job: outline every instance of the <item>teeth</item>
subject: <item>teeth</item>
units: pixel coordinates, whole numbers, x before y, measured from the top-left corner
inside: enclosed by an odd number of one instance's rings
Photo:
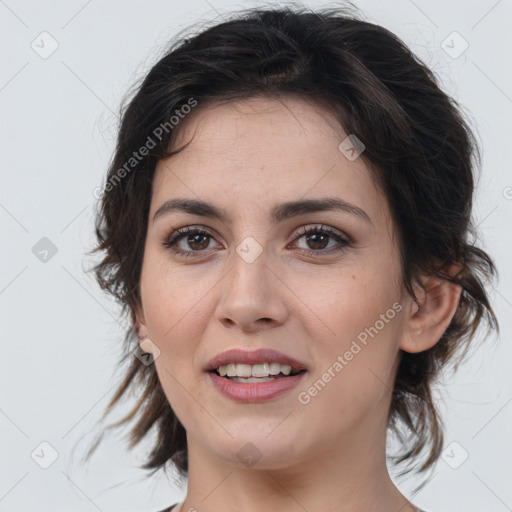
[[[246,364],[238,364],[232,363],[218,367],[217,370],[222,377],[241,377],[248,378],[252,377],[257,378],[263,378],[271,376],[275,376],[281,373],[286,376],[290,375],[292,370],[291,366],[273,362],[274,363],[264,363],[252,365]],[[249,382],[248,380],[244,380],[244,382]]]
[[[227,367],[227,376],[230,377],[235,376],[237,375],[236,366],[235,364],[228,364]]]
[[[236,364],[236,376],[241,377],[251,377],[252,375],[252,366],[248,364]]]
[[[264,363],[262,364],[252,365],[251,372],[252,377],[267,377],[270,373],[269,365],[268,363]]]
[[[281,372],[281,365],[278,363],[271,363],[270,366],[270,374],[272,375],[276,375]]]
[[[254,377],[248,378],[242,378],[234,377],[230,379],[232,382],[245,383],[258,383],[267,382],[275,380],[274,378],[267,378],[269,377],[259,378]]]
[[[291,366],[286,365],[282,365],[281,368],[281,372],[285,375],[289,375],[291,372]]]

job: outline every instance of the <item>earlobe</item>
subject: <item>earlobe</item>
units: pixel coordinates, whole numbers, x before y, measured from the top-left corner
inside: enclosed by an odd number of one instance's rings
[[[148,336],[149,336],[143,312],[142,307],[139,307],[135,313],[134,329],[136,334],[139,338],[139,345],[142,350],[147,353],[153,353],[153,344]]]
[[[406,352],[415,353],[427,350],[437,343],[448,327],[458,307],[462,290],[461,286],[444,279],[432,276],[428,276],[423,282],[422,290],[418,297],[419,306],[410,296],[410,305],[408,309],[408,316],[404,321],[401,343],[400,348]]]
[[[148,334],[145,334],[140,337],[139,341],[139,345],[142,351],[148,353],[153,353],[153,349],[154,345],[150,339],[148,338]]]

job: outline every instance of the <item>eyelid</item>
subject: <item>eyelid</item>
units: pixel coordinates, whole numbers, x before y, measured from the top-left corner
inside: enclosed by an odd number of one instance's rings
[[[330,239],[334,239],[337,244],[337,247],[325,250],[300,249],[301,252],[313,257],[322,257],[326,258],[330,256],[345,252],[350,247],[352,247],[353,243],[352,238],[336,228],[322,224],[315,225],[306,225],[301,227],[299,232],[295,234],[292,243],[295,243],[306,235],[310,234],[325,233]]]
[[[329,234],[338,236],[348,242],[352,243],[352,239],[349,235],[342,231],[338,229],[328,225],[321,223],[317,223],[315,224],[306,224],[296,229],[300,231],[296,231],[294,236],[294,240],[298,239],[297,238],[309,233],[312,231],[325,232]]]
[[[292,244],[309,234],[325,233],[328,236],[336,241],[338,245],[335,249],[323,250],[315,250],[299,248],[302,253],[315,257],[325,257],[345,251],[348,247],[352,246],[353,241],[351,237],[338,229],[321,223],[314,224],[305,224],[297,229],[291,242]],[[208,252],[208,249],[196,251],[190,251],[179,249],[172,249],[189,233],[203,235],[216,240],[216,235],[212,233],[211,229],[202,225],[187,225],[180,228],[176,228],[163,240],[163,246],[170,250],[177,255],[181,257],[199,257]],[[287,248],[291,244],[287,244]]]
[[[343,238],[348,242],[353,242],[352,238],[345,232],[323,223],[307,223],[295,229],[292,241],[295,241],[297,237],[308,233],[313,230],[324,231],[335,234]],[[170,230],[170,234],[165,237],[166,242],[170,239],[172,234],[172,240],[188,232],[196,233],[197,232],[202,232],[202,234],[208,234],[213,237],[217,236],[213,229],[200,224],[192,224],[190,225],[185,225],[182,227],[173,228]]]
[[[207,235],[215,239],[217,235],[216,235],[211,228],[208,228],[202,225],[188,225],[181,227],[172,229],[169,235],[165,236],[163,244],[168,247],[172,243],[183,237],[188,233],[199,234]]]

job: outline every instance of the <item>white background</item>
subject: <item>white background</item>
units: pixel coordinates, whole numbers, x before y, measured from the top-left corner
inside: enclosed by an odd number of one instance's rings
[[[1,335],[4,355],[0,361],[0,511],[124,511],[148,512],[162,509],[183,497],[183,490],[161,474],[144,481],[144,471],[136,469],[148,445],[128,453],[121,435],[108,437],[88,467],[78,463],[73,447],[81,454],[93,438],[95,425],[121,376],[118,359],[124,326],[119,324],[117,306],[100,292],[92,276],[83,271],[91,265],[84,255],[93,246],[93,190],[101,184],[114,147],[118,107],[128,88],[154,64],[173,35],[193,23],[209,21],[230,10],[266,3],[211,0],[86,1],[0,0],[0,92],[2,185],[0,195],[1,258],[0,273]],[[480,232],[479,242],[494,258],[501,274],[490,295],[501,325],[501,335],[484,342],[482,330],[469,359],[437,394],[446,421],[446,444],[452,463],[466,451],[470,457],[456,470],[441,458],[429,483],[413,497],[416,479],[395,479],[401,491],[429,512],[504,512],[512,509],[511,469],[512,383],[510,378],[512,298],[510,219],[512,212],[512,177],[510,170],[512,91],[510,53],[512,46],[512,2],[508,0],[453,1],[395,0],[388,2],[356,1],[370,19],[397,33],[438,74],[446,90],[464,105],[479,133],[483,150],[483,165],[474,213]],[[30,458],[33,451],[46,440],[60,455],[48,469],[43,469]],[[57,51],[44,60],[30,46],[46,30],[58,44]],[[57,253],[42,263],[31,249],[45,236],[57,247]],[[445,38],[456,51],[463,43],[453,32],[457,31],[470,46],[454,59],[440,46]],[[332,5],[310,0],[309,7]],[[51,48],[51,39],[45,39],[45,49]]]

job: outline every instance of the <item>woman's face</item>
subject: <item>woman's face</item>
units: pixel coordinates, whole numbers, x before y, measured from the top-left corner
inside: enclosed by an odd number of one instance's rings
[[[141,280],[143,329],[157,348],[155,366],[167,399],[186,430],[190,455],[197,454],[242,467],[258,463],[258,468],[283,468],[338,452],[363,456],[370,440],[383,442],[403,326],[406,295],[401,285],[397,238],[384,195],[375,188],[364,160],[350,149],[350,141],[328,111],[294,98],[279,101],[259,98],[208,108],[197,107],[180,125],[180,143],[194,139],[186,149],[169,159],[160,161],[155,172]],[[312,202],[330,199],[331,203],[315,208]],[[190,201],[188,209],[170,201]],[[209,368],[222,367],[223,378]],[[222,220],[211,213],[222,212]]]

